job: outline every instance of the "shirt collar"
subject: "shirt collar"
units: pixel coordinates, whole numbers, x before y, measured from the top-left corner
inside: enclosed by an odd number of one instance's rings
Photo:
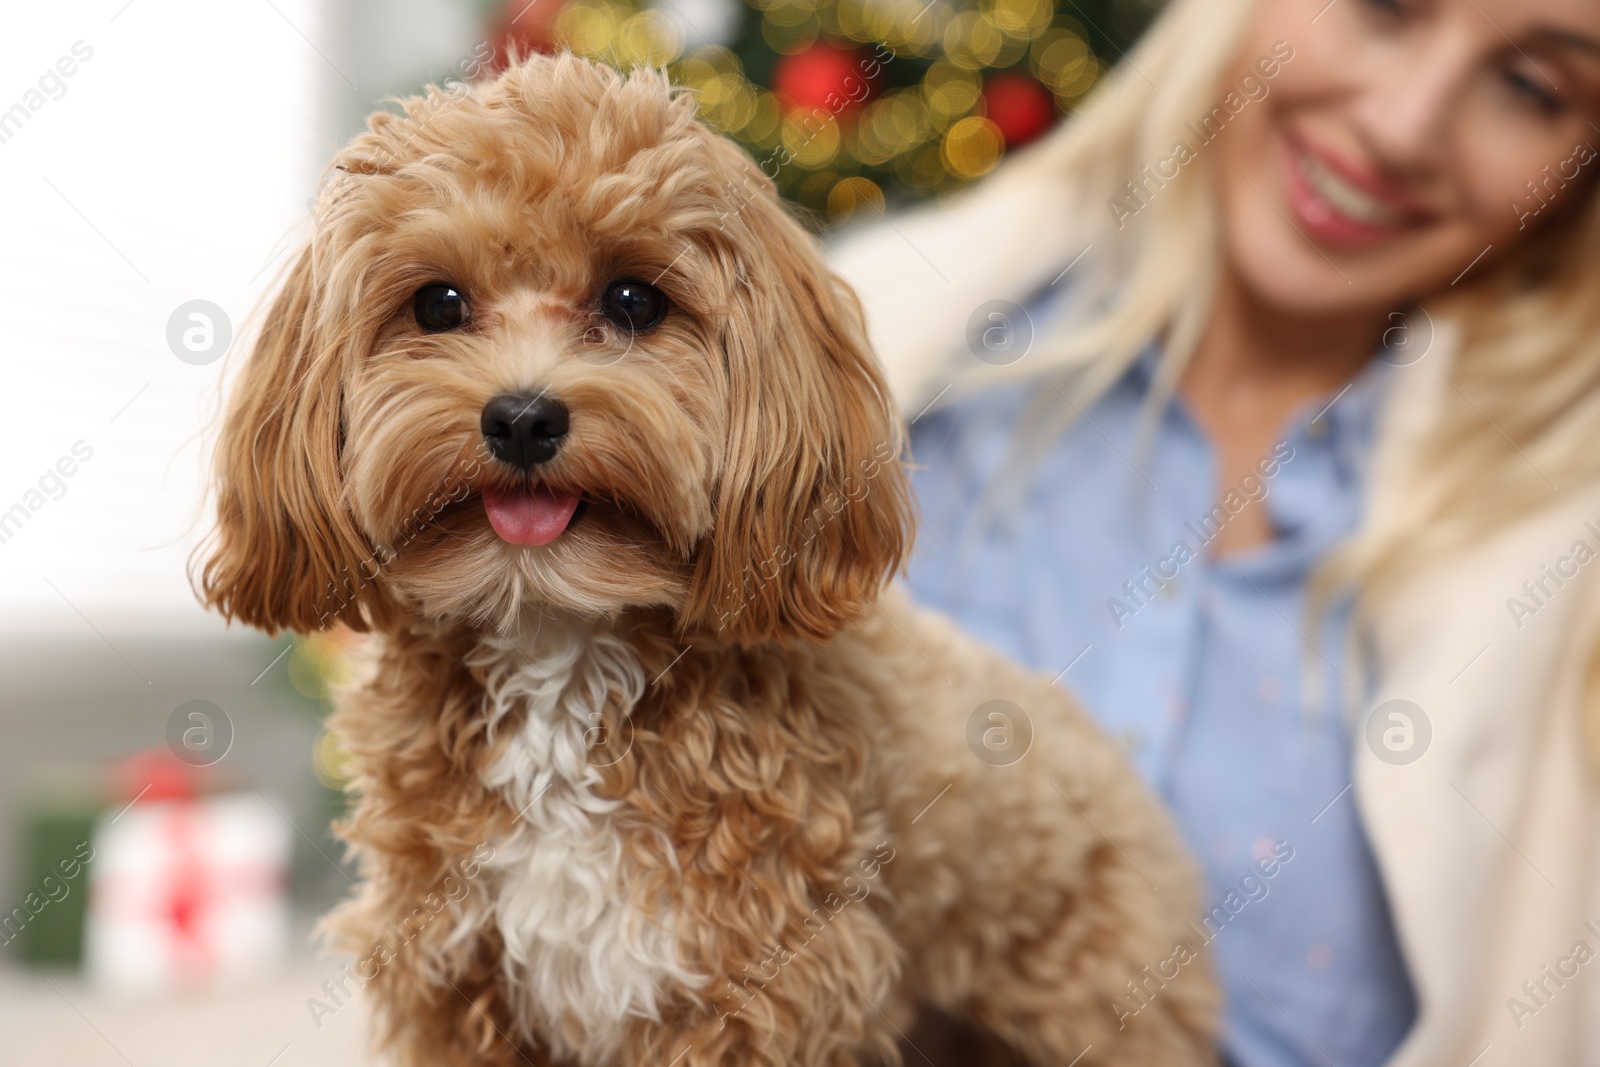
[[[1388,382],[1399,363],[1392,361],[1387,348],[1380,348],[1345,385],[1306,400],[1292,412],[1280,430],[1280,437],[1312,443],[1326,442],[1340,454],[1363,453],[1375,434],[1377,417]],[[1152,343],[1142,350],[1128,371],[1128,379],[1142,394],[1153,385],[1163,354],[1160,344]]]

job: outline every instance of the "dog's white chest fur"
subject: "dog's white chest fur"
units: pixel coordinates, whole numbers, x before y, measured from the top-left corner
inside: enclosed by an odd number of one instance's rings
[[[648,914],[633,905],[622,841],[611,825],[616,802],[595,795],[601,773],[585,758],[608,697],[631,710],[646,686],[643,672],[630,646],[598,624],[546,617],[533,634],[483,640],[473,658],[487,669],[487,710],[492,737],[507,728],[516,730],[502,756],[483,774],[486,785],[500,791],[520,814],[514,832],[498,842],[488,867],[495,872],[494,906],[514,990],[559,1054],[591,1063],[612,1059],[620,1038],[620,1023],[631,1017],[658,1018],[662,984],[671,978],[693,986],[703,981],[678,963],[672,908],[665,905]]]

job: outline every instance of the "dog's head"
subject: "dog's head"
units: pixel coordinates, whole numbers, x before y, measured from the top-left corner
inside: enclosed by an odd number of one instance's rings
[[[599,615],[640,605],[669,608],[683,630],[711,630],[736,643],[786,636],[824,637],[854,616],[901,562],[910,530],[898,428],[853,295],[824,266],[815,243],[784,211],[765,175],[742,150],[696,123],[693,100],[650,71],[626,76],[572,57],[532,57],[488,84],[407,100],[403,115],[380,114],[339,158],[320,200],[316,230],[270,309],[232,395],[218,451],[218,532],[197,578],[203,598],[227,615],[267,629],[390,628],[415,618],[505,630],[544,604]]]

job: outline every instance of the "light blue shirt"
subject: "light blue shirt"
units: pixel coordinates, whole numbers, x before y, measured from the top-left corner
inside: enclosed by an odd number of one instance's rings
[[[1136,440],[1140,411],[1155,367],[1152,351],[1032,466],[1018,465],[1011,445],[1033,386],[1007,387],[928,412],[912,426],[913,478],[923,517],[908,582],[919,601],[949,613],[973,633],[1068,686],[1127,753],[1169,806],[1204,870],[1209,918],[1202,928],[1228,997],[1224,1050],[1236,1067],[1364,1067],[1384,1063],[1406,1034],[1417,1010],[1378,872],[1352,796],[1349,728],[1344,715],[1348,670],[1343,628],[1350,605],[1338,602],[1323,621],[1314,662],[1325,682],[1321,713],[1308,711],[1301,694],[1305,584],[1315,562],[1355,528],[1361,512],[1376,410],[1392,368],[1376,357],[1341,394],[1314,399],[1294,414],[1237,499],[1220,492],[1212,447],[1178,399],[1165,410],[1144,453]],[[1269,545],[1211,560],[1207,544],[1251,494],[1259,497],[1276,534]],[[1028,492],[994,524],[976,511],[985,485],[1026,470]],[[1141,1001],[1131,993],[1122,1008],[1134,1014]]]

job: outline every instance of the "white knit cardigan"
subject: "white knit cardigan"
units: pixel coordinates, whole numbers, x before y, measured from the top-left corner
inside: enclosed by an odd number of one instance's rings
[[[1600,1067],[1600,795],[1585,740],[1586,678],[1600,632],[1600,560],[1585,564],[1530,615],[1509,610],[1513,596],[1532,606],[1522,588],[1582,542],[1600,554],[1600,488],[1564,487],[1557,501],[1472,547],[1435,561],[1394,596],[1372,632],[1377,705],[1398,697],[1420,706],[1431,721],[1432,743],[1419,761],[1398,767],[1379,760],[1365,742],[1364,719],[1351,724],[1354,788],[1336,802],[1357,804],[1376,854],[1420,1005],[1418,1022],[1388,1067]],[[875,345],[903,410],[912,416],[935,397],[959,362],[973,359],[965,344],[968,318],[986,300],[1021,300],[1050,282],[1074,250],[1072,221],[1060,191],[1038,167],[1009,175],[950,205],[901,217],[842,238],[831,250],[832,264],[861,295]],[[1424,359],[1395,373],[1380,422],[1367,507],[1381,509],[1397,483],[1390,473],[1428,426],[1450,388],[1451,346],[1444,332]],[[1308,1050],[1307,1063],[1328,1062]]]

